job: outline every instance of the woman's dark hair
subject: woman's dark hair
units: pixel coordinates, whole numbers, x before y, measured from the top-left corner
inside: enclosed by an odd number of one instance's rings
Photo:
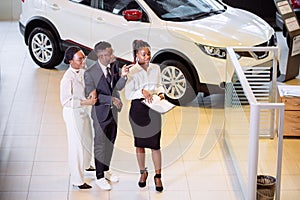
[[[136,62],[136,55],[139,50],[143,48],[145,48],[145,47],[150,49],[150,45],[146,42],[142,40],[134,40],[132,44],[133,50],[133,54],[134,62]]]
[[[81,49],[79,47],[75,46],[70,46],[70,48],[69,46],[65,52],[64,61],[64,63],[69,64],[70,64],[70,60],[72,60],[74,56],[77,52],[81,51]]]

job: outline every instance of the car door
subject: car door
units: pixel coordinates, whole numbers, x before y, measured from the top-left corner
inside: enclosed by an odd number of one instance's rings
[[[92,43],[95,44],[100,41],[107,41],[111,43],[115,52],[115,56],[131,61],[133,60],[132,47],[132,41],[135,39],[141,39],[148,40],[149,31],[151,24],[145,11],[136,1],[132,0],[98,0],[98,9],[93,10],[92,23]],[[129,9],[137,9],[143,12],[143,19],[140,21],[128,21],[122,16],[122,12]]]
[[[88,47],[91,47],[91,15],[93,9],[91,5],[93,0],[47,0],[47,12],[48,18],[54,25],[58,31],[60,35],[61,39]]]

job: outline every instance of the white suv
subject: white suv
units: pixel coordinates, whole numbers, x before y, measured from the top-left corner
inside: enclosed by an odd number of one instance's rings
[[[22,13],[20,17],[20,30],[23,35],[33,60],[40,66],[46,68],[52,68],[61,63],[64,51],[68,45],[77,45],[89,52],[98,41],[103,40],[108,41],[112,44],[115,51],[115,55],[124,61],[131,62],[133,58],[131,44],[134,39],[142,39],[148,41],[152,48],[152,62],[161,64],[163,81],[167,97],[172,103],[182,104],[192,100],[197,92],[201,91],[208,94],[213,87],[207,86],[222,86],[225,80],[226,56],[225,47],[230,46],[275,46],[276,42],[274,30],[262,19],[251,13],[230,7],[218,0],[81,0],[22,0]],[[270,60],[272,54],[249,52],[238,56],[244,67],[248,65],[255,66]]]

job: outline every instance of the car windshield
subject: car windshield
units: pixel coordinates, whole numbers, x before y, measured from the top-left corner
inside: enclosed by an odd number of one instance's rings
[[[149,6],[156,14],[158,17],[164,20],[171,21],[189,21],[198,19],[203,17],[212,15],[220,13],[225,11],[226,7],[217,0],[176,0],[178,1],[170,0],[145,0],[145,1]]]

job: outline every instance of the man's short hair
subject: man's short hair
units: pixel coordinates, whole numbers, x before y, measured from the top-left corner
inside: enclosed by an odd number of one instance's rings
[[[94,47],[94,50],[97,54],[98,51],[102,51],[108,48],[112,48],[112,45],[109,43],[105,41],[101,41],[97,43]]]

